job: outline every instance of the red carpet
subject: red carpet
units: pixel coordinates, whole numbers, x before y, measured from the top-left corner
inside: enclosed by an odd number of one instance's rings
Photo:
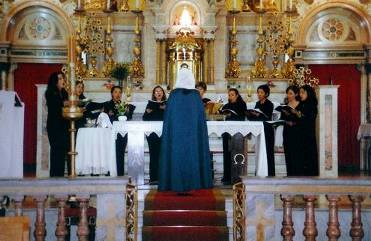
[[[213,189],[208,190],[202,190],[192,191],[190,196],[180,196],[173,192],[162,192],[152,191],[145,197],[145,208],[143,216],[143,220],[142,241],[228,241],[228,231],[226,219],[225,204],[225,200],[223,195],[219,190]]]

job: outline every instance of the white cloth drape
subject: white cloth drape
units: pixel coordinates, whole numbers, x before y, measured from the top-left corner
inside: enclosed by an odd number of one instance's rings
[[[21,102],[21,106],[17,107],[15,105],[15,97],[19,98],[15,92],[11,91],[0,91],[0,157],[0,162],[1,166],[0,171],[0,178],[23,178],[23,147],[24,125],[24,103]]]
[[[77,174],[82,174],[86,175],[95,174],[107,174],[109,171],[111,176],[117,176],[115,152],[111,148],[116,145],[112,137],[112,130],[109,128],[80,128],[78,131],[76,143],[77,158],[76,159],[76,170]]]

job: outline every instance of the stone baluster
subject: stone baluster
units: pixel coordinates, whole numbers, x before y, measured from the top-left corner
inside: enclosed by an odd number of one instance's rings
[[[316,225],[315,216],[314,203],[317,199],[317,197],[313,195],[305,195],[304,198],[305,203],[306,201],[305,214],[305,218],[303,234],[305,238],[305,241],[315,241],[318,234],[318,231]]]
[[[339,196],[335,195],[326,195],[326,197],[329,203],[328,205],[329,209],[329,214],[328,227],[326,232],[329,241],[337,241],[341,234],[341,232],[339,226],[340,226],[338,218],[338,206]]]
[[[281,195],[281,199],[283,203],[283,218],[282,225],[281,234],[283,237],[283,241],[292,241],[295,234],[295,231],[293,227],[292,214],[292,204],[294,199],[293,196],[287,195]]]
[[[352,236],[352,241],[361,241],[364,236],[363,225],[361,219],[361,204],[364,200],[365,198],[364,196],[356,195],[350,195],[349,198],[352,202],[352,219],[350,233],[351,238]]]
[[[80,218],[77,230],[78,241],[87,241],[88,239],[89,232],[88,225],[87,210],[89,202],[89,198],[87,197],[80,197],[82,198],[78,198],[78,199],[80,203]]]
[[[45,225],[46,227],[45,218],[45,196],[38,196],[35,198],[37,206],[36,214],[35,229],[34,233],[35,239],[37,241],[43,241],[45,240],[46,232]]]
[[[15,212],[15,216],[22,216],[23,214],[23,207],[22,207],[24,196],[20,195],[18,195],[14,197]]]
[[[55,234],[57,238],[57,241],[64,241],[67,234],[66,222],[65,217],[65,212],[66,198],[61,196],[62,197],[57,196],[56,197],[58,204],[58,219],[57,221]]]

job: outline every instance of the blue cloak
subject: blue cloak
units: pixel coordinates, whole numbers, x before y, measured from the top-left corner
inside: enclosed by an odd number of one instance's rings
[[[186,192],[192,190],[199,189],[212,188],[212,174],[208,134],[204,108],[199,92],[194,89],[183,89],[179,88],[172,91],[169,97],[166,108],[164,117],[162,139],[161,150],[159,164],[159,191],[166,191]]]

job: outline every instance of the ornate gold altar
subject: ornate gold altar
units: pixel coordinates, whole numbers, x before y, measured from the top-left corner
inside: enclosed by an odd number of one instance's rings
[[[196,81],[202,81],[202,62],[203,52],[202,45],[203,41],[199,39],[194,38],[194,33],[189,29],[184,28],[177,32],[175,39],[168,39],[168,47],[167,51],[168,57],[167,64],[167,68],[169,71],[169,75],[168,77],[169,81],[168,85],[172,88],[176,80],[177,74],[182,64],[186,63],[191,70],[193,71]]]

